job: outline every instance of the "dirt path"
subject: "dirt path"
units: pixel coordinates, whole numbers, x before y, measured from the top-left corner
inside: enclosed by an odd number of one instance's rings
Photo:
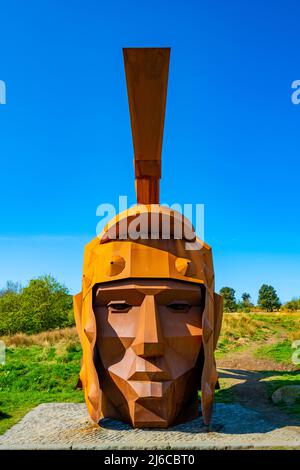
[[[255,410],[265,417],[276,426],[300,426],[300,420],[287,415],[271,402],[267,394],[266,385],[263,379],[266,378],[266,372],[273,371],[275,376],[277,370],[279,372],[285,371],[287,372],[299,369],[299,366],[291,364],[289,368],[284,364],[267,359],[255,357],[255,352],[257,348],[263,345],[271,345],[277,342],[277,338],[270,338],[263,343],[259,342],[252,342],[247,348],[237,351],[229,352],[217,361],[220,378],[226,381],[227,384],[230,383],[230,389],[233,392],[237,402],[244,406]]]

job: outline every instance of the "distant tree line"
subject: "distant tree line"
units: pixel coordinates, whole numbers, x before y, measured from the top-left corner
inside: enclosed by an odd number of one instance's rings
[[[31,334],[52,329],[74,325],[74,321],[72,309],[72,297],[66,287],[49,275],[45,275],[31,280],[26,287],[22,287],[20,284],[8,281],[5,288],[0,290],[0,335],[5,335],[23,332]]]
[[[74,325],[74,320],[72,304],[72,297],[69,292],[68,288],[61,284],[53,277],[49,275],[46,275],[30,280],[27,286],[24,287],[17,283],[8,280],[6,287],[0,290],[0,336],[22,332],[30,334],[37,333],[51,329],[60,328]],[[295,311],[300,310],[300,298],[295,298],[281,306],[278,296],[274,287],[265,284],[259,289],[257,307],[252,303],[250,294],[244,292],[240,300],[236,300],[234,288],[224,287],[219,292],[223,296],[224,306],[224,311],[229,312],[249,312],[253,309],[257,308],[271,312],[280,309],[290,311]]]
[[[235,311],[249,312],[253,309],[258,307],[259,309],[271,312],[275,310],[292,311],[300,310],[300,298],[295,298],[282,305],[274,287],[270,285],[263,284],[259,290],[258,295],[257,305],[254,305],[251,301],[251,297],[249,293],[243,293],[240,300],[236,300],[234,288],[224,287],[219,291],[223,298],[224,308],[224,312],[237,312]]]

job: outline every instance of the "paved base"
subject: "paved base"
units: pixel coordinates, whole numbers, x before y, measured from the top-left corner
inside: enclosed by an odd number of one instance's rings
[[[192,421],[166,430],[152,429],[133,429],[129,426],[121,422],[109,419],[101,419],[101,428],[89,419],[85,404],[55,403],[40,405],[31,411],[17,424],[0,437],[0,449],[167,449],[231,449],[264,448],[300,448],[300,426],[287,426],[281,427],[265,419],[257,412],[237,404],[216,404],[211,432],[204,426],[201,418]]]

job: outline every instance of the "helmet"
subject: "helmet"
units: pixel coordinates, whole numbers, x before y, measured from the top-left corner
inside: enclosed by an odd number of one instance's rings
[[[128,391],[128,380],[124,382],[125,405],[121,398],[115,398],[113,412],[107,404],[121,380],[117,373],[112,371],[112,366],[118,361],[115,357],[106,368],[106,355],[111,355],[113,346],[108,346],[104,353],[101,347],[101,322],[97,318],[95,303],[98,287],[136,283],[139,279],[149,284],[152,280],[161,284],[168,280],[181,285],[193,286],[202,292],[201,328],[197,330],[198,345],[202,352],[202,363],[197,369],[199,376],[199,387],[193,373],[194,389],[201,389],[202,414],[205,424],[210,423],[217,375],[214,353],[221,328],[222,314],[222,298],[214,292],[214,272],[211,248],[197,237],[190,222],[178,212],[158,204],[158,192],[160,173],[160,157],[169,57],[169,49],[125,49],[124,54],[135,155],[136,185],[138,204],[114,217],[97,237],[85,246],[82,291],[74,297],[74,311],[77,328],[83,351],[82,365],[80,375],[88,410],[92,419],[97,422],[104,416],[110,416],[126,420],[125,415],[131,416],[131,424],[168,426],[178,415],[185,416],[179,406],[180,397],[185,396],[191,376],[184,385],[183,377],[187,377],[188,371],[174,373],[178,379],[169,395],[167,408],[178,409],[169,413],[162,410],[161,402],[147,401],[136,389]],[[135,351],[142,347],[143,353],[136,353],[145,361],[143,381],[149,383],[154,391],[159,381],[154,379],[150,367],[162,368],[162,353],[152,352],[147,360],[144,346],[137,346],[136,331],[128,343],[124,332],[115,334],[123,344],[123,353],[136,345]],[[174,316],[169,324],[164,325],[165,336],[168,328],[173,331],[168,340],[170,351],[176,350],[176,357],[183,355],[185,346],[181,349],[175,346],[182,341],[176,333],[176,323],[179,317]],[[147,319],[139,335],[145,338],[150,330],[161,329],[156,321]],[[123,363],[122,368],[136,360],[131,350],[128,354],[131,359]],[[102,378],[111,372],[111,385]],[[185,323],[187,329],[196,328],[192,321]],[[170,352],[169,364],[175,355]],[[119,323],[123,321],[118,312]],[[201,331],[201,342],[199,342],[199,331]],[[194,356],[193,368],[197,364]],[[174,418],[167,419],[165,413]],[[164,382],[172,383],[170,378]]]

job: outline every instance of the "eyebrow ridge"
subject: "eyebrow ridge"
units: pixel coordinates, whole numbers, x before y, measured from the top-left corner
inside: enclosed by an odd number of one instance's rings
[[[134,284],[134,285],[115,286],[109,287],[104,288],[98,287],[97,292],[98,293],[112,292],[129,290],[127,291],[140,291],[138,292],[143,293],[146,291],[158,291],[153,295],[155,295],[163,291],[167,291],[177,290],[190,292],[191,291],[198,292],[200,287],[196,286],[176,286],[176,289],[168,286],[159,285],[157,286],[148,286],[138,285]]]

